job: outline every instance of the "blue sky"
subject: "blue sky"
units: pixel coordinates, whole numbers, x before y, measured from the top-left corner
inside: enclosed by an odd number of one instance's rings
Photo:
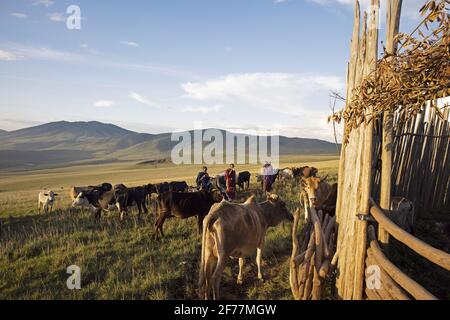
[[[0,4],[0,128],[10,130],[57,120],[80,121],[96,120],[113,123],[136,131],[153,133],[192,129],[197,120],[205,127],[215,127],[235,130],[242,129],[277,128],[282,135],[319,138],[332,141],[332,131],[325,118],[330,114],[328,92],[334,90],[344,93],[344,83],[352,26],[353,0],[152,0],[148,1],[2,0]],[[409,31],[418,23],[417,11],[424,0],[405,0],[402,30]],[[66,26],[66,7],[75,4],[81,8],[81,30],[69,30]]]

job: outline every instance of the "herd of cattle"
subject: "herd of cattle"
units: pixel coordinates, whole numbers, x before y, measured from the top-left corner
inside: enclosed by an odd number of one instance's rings
[[[253,194],[243,203],[227,201],[220,175],[213,178],[213,188],[209,190],[198,190],[184,182],[167,182],[156,184],[149,184],[137,187],[127,187],[122,184],[112,185],[106,182],[100,185],[83,187],[72,187],[70,191],[73,207],[89,207],[96,219],[100,219],[102,211],[117,209],[122,220],[131,206],[136,205],[140,214],[148,212],[147,203],[155,204],[156,223],[156,236],[164,236],[163,229],[164,221],[169,217],[187,218],[197,216],[198,220],[198,230],[202,237],[202,246],[199,284],[203,298],[219,299],[220,279],[224,268],[230,257],[239,258],[239,271],[237,283],[241,284],[243,280],[243,272],[244,258],[256,251],[256,260],[259,279],[263,279],[261,268],[261,255],[267,229],[277,225],[284,220],[294,220],[285,203],[277,194],[268,193],[265,201],[257,203]],[[288,180],[298,181],[301,186],[298,201],[304,207],[313,207],[331,216],[335,215],[337,192],[337,184],[329,185],[325,178],[318,178],[318,169],[311,167],[288,168],[277,171],[273,178],[282,182]],[[393,205],[398,212],[403,210],[403,214],[396,214],[391,216],[399,224],[408,231],[412,232],[414,209],[411,202],[394,198]],[[57,194],[49,190],[39,193],[39,210],[51,210]],[[247,171],[240,174],[240,188],[248,187],[251,174]],[[257,181],[261,180],[257,175]]]

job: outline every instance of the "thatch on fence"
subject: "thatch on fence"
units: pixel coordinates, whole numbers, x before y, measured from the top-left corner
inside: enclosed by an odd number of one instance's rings
[[[427,101],[435,101],[439,98],[450,96],[450,16],[445,6],[450,3],[448,0],[436,0],[427,2],[420,11],[424,18],[416,31],[419,35],[416,39],[413,35],[397,34],[395,41],[400,43],[400,50],[389,51],[386,46],[384,57],[379,60],[375,69],[362,79],[361,83],[357,86],[350,84],[350,100],[345,109],[335,114],[328,119],[332,121],[338,121],[345,120],[346,124],[344,135],[344,142],[348,142],[350,131],[361,125],[379,117],[386,111],[394,112],[399,107],[412,116],[419,114]],[[427,36],[423,29],[427,29],[430,24],[435,27]],[[433,103],[437,115],[443,116],[439,108]]]

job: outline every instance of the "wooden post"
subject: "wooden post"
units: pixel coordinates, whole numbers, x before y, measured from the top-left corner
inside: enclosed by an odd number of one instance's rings
[[[383,116],[382,150],[381,157],[382,165],[381,176],[380,205],[382,209],[389,210],[391,201],[392,191],[392,183],[391,179],[392,175],[392,162],[393,140],[393,110],[389,111],[386,111]],[[401,14],[402,0],[387,0],[387,16],[386,39],[386,48],[387,54],[395,54],[396,52],[398,42],[395,38],[399,31],[400,19]],[[387,244],[389,241],[389,234],[379,226],[378,233],[378,238],[382,244]]]
[[[366,121],[370,121],[364,124],[362,129],[364,142],[363,159],[361,174],[362,172],[361,197],[359,207],[359,214],[368,215],[370,208],[371,186],[373,170],[372,171],[373,148],[373,129],[374,125],[372,108],[366,112]],[[354,273],[355,277],[353,291],[353,299],[360,300],[363,298],[364,288],[365,262],[367,246],[367,221],[362,220],[357,224],[356,231],[355,271]],[[379,0],[372,0],[370,10],[368,28],[368,36],[366,56],[364,70],[365,77],[376,69],[378,52],[378,34],[379,10],[380,4]]]
[[[346,235],[346,230],[349,223],[347,218],[348,212],[348,203],[344,202],[344,199],[346,195],[344,190],[346,182],[346,169],[348,166],[347,161],[353,161],[352,146],[343,143],[341,149],[341,154],[339,166],[338,181],[338,192],[336,208],[336,219],[341,230],[338,234],[337,245],[342,248],[341,257],[344,257],[343,259],[338,260],[339,275],[336,280],[336,291],[338,298],[342,299],[346,298],[344,291],[346,286],[346,281],[345,272],[348,268],[342,263],[339,261],[344,261],[348,249]],[[355,0],[354,13],[354,24],[351,45],[350,60],[348,68],[347,86],[346,107],[348,106],[351,100],[353,88],[355,87],[356,82],[355,82],[357,70],[359,49],[360,45],[360,25],[361,21],[359,0]],[[344,122],[344,135],[346,131],[345,128],[347,124]],[[348,137],[344,136],[344,142]]]

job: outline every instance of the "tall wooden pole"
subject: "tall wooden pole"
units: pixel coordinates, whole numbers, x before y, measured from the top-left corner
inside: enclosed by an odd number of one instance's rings
[[[372,169],[373,147],[373,131],[374,125],[373,118],[373,110],[371,109],[366,112],[366,119],[371,122],[363,124],[364,145],[362,169],[361,198],[359,209],[362,215],[368,215],[370,210],[370,202],[373,170]],[[361,220],[357,226],[356,238],[355,267],[355,277],[353,291],[353,299],[360,300],[363,298],[364,286],[365,264],[367,245],[367,220]],[[372,0],[369,15],[367,48],[364,70],[364,75],[366,76],[375,70],[377,65],[378,51],[378,32],[379,14],[380,0]]]
[[[347,269],[348,269],[344,262],[346,259],[347,252],[349,249],[347,245],[349,239],[346,233],[347,226],[349,222],[347,221],[348,207],[348,203],[343,200],[347,196],[344,191],[346,178],[347,174],[346,175],[347,159],[352,160],[352,150],[343,142],[341,149],[341,154],[339,166],[338,181],[338,190],[336,214],[336,219],[338,224],[341,223],[338,234],[337,245],[342,251],[338,260],[339,275],[336,280],[336,285],[338,298],[342,299],[346,299],[345,291],[346,287],[346,279],[345,274]],[[350,61],[348,65],[347,78],[346,109],[351,100],[353,88],[355,87],[355,80],[357,71],[359,47],[360,47],[359,39],[360,33],[360,22],[361,22],[359,1],[355,0],[354,13],[354,24],[351,44]],[[345,133],[347,124],[344,122],[344,135]],[[344,136],[344,142],[348,137]]]
[[[380,205],[381,209],[389,210],[391,201],[392,191],[392,183],[391,179],[392,175],[392,163],[393,141],[393,114],[394,110],[384,112],[383,119],[382,148],[381,159],[382,163],[381,174]],[[400,19],[401,14],[402,0],[387,0],[387,15],[386,38],[386,50],[389,55],[396,53],[398,41],[394,40],[399,31]],[[381,243],[387,244],[389,240],[389,234],[380,226],[378,232],[378,237]]]

